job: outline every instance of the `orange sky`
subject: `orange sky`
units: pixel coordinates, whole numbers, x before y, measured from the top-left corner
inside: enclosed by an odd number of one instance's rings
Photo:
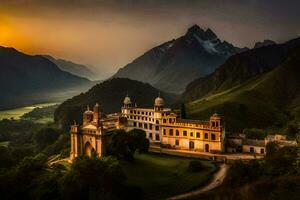
[[[122,67],[147,50],[161,43],[183,35],[188,27],[196,23],[203,28],[211,28],[220,38],[240,47],[247,46],[253,46],[255,42],[265,39],[271,39],[281,42],[300,35],[300,28],[296,6],[289,2],[290,8],[286,8],[284,3],[276,5],[273,0],[271,5],[264,2],[260,4],[255,1],[235,1],[231,0],[225,1],[216,0],[208,1],[181,1],[177,0],[169,1],[130,1],[120,0],[94,1],[45,0],[41,1],[37,0],[0,0],[0,45],[13,47],[30,54],[47,54],[85,64],[93,65],[99,73],[99,78],[106,77],[115,72],[118,68]],[[286,12],[277,12],[282,10]]]

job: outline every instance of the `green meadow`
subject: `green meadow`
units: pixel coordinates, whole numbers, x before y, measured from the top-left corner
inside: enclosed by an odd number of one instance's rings
[[[130,185],[137,186],[142,188],[145,199],[154,199],[152,200],[164,199],[171,196],[189,191],[199,187],[204,184],[208,182],[212,176],[212,173],[216,171],[216,166],[210,161],[196,159],[202,163],[204,167],[200,172],[190,172],[188,169],[190,161],[195,160],[195,159],[149,153],[147,154],[135,154],[135,162],[121,162],[121,165],[125,172],[128,178],[127,183]]]
[[[0,120],[7,119],[13,119],[17,120],[21,118],[23,115],[32,111],[36,108],[42,108],[52,106],[57,104],[55,103],[45,103],[41,104],[36,104],[29,106],[22,107],[6,110],[0,111]],[[48,120],[50,120],[49,118]]]

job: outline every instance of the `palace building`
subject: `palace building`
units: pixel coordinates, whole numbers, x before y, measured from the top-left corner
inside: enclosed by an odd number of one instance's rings
[[[155,99],[153,108],[140,108],[132,102],[129,96],[127,95],[124,100],[121,109],[121,113],[110,114],[103,116],[97,103],[92,110],[88,109],[83,114],[83,124],[78,126],[75,122],[71,127],[71,151],[70,156],[72,161],[75,157],[86,154],[90,156],[93,152],[99,157],[105,154],[105,146],[114,130],[119,129],[123,129],[127,131],[133,129],[140,129],[144,130],[151,144],[159,144],[163,147],[167,147],[177,149],[181,149],[205,152],[222,153],[225,149],[225,128],[223,125],[222,118],[217,114],[212,115],[208,121],[190,120],[179,118],[176,113],[169,108],[165,108],[164,100],[159,96]]]

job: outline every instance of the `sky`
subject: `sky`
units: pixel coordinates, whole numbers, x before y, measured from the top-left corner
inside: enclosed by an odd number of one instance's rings
[[[252,47],[258,41],[270,39],[280,43],[300,36],[300,1],[294,0],[287,1],[283,0],[0,0],[0,45],[12,47],[29,54],[47,54],[57,57],[88,65],[97,73],[99,79],[107,78],[119,69],[129,63],[134,59],[155,46],[183,35],[190,26],[197,23],[202,29],[211,28],[221,40],[225,40],[239,47]]]

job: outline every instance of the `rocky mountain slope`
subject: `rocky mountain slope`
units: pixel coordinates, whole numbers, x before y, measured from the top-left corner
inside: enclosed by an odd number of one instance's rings
[[[221,41],[212,30],[208,29],[205,31],[198,26],[195,25],[188,29],[185,35],[177,39],[172,40],[155,47],[136,59],[131,63],[120,69],[113,77],[124,77],[149,83],[158,88],[170,92],[179,93],[183,91],[188,83],[193,80],[211,73],[230,56],[243,50],[235,47],[226,41]]]

